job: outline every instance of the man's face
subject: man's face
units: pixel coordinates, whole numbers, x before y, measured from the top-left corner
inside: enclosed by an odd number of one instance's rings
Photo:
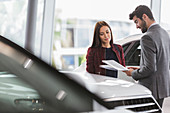
[[[141,19],[136,17],[135,15],[133,18],[134,23],[136,24],[136,28],[137,28],[141,29],[142,33],[144,33],[148,30],[147,29],[146,21],[142,19],[141,21]]]

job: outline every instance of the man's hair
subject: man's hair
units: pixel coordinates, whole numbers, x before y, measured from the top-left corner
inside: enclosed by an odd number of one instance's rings
[[[129,19],[132,20],[135,15],[136,17],[142,19],[140,20],[144,20],[142,18],[143,14],[146,14],[151,20],[155,20],[151,11],[152,10],[148,9],[150,8],[144,5],[138,5],[140,6],[136,7],[135,11],[134,11],[130,14],[129,15]]]

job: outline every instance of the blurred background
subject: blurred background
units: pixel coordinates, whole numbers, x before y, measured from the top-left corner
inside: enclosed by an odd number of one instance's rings
[[[136,29],[135,24],[129,20],[129,14],[139,5],[146,5],[150,7],[153,11],[156,21],[162,25],[165,29],[170,30],[170,16],[168,12],[170,9],[168,6],[170,2],[169,0],[104,0],[106,1],[100,0],[0,0],[0,34],[6,37],[15,42],[23,47],[27,48],[33,53],[54,67],[59,70],[73,70],[85,61],[85,57],[88,47],[92,44],[93,32],[95,24],[98,21],[104,20],[104,21],[108,22],[111,27],[113,34],[115,43],[118,40],[122,39],[130,35],[141,33],[141,31]],[[27,45],[28,41],[32,44]],[[32,24],[31,31],[29,28]]]

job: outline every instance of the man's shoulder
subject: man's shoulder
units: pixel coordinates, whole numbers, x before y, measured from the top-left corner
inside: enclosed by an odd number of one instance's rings
[[[156,37],[164,36],[168,35],[168,32],[158,24],[157,24],[153,26],[146,32],[147,33],[142,36]]]

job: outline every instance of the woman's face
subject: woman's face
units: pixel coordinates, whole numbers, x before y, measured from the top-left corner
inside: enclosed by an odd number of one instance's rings
[[[100,29],[100,33],[99,34],[101,42],[101,43],[105,45],[106,44],[110,44],[111,36],[111,32],[108,26],[102,26]]]

